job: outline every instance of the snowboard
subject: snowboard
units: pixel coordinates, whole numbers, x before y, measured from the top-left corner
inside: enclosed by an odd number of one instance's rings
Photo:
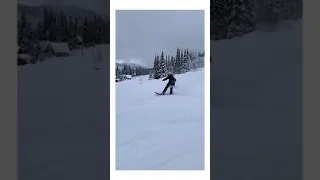
[[[156,92],[155,91],[156,95],[161,95],[159,96],[164,95],[174,95],[172,94],[164,94]]]

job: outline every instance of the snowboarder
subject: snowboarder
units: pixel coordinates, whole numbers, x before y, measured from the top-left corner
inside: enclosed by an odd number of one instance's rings
[[[168,74],[167,77],[162,80],[163,81],[169,80],[169,81],[165,87],[162,93],[162,95],[164,95],[169,87],[170,87],[170,94],[174,93],[173,92],[173,86],[175,86],[175,84],[176,80],[172,74]]]

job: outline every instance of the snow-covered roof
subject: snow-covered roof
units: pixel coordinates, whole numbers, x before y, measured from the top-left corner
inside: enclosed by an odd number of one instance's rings
[[[55,52],[70,52],[69,48],[68,43],[60,43],[56,42],[44,41],[39,41],[39,43],[41,50],[44,50],[45,49],[50,45]]]
[[[28,54],[22,53],[24,54],[18,54],[18,58],[20,59],[29,60],[33,58],[34,57]]]
[[[130,75],[125,75],[126,78],[132,78],[132,76]]]
[[[62,43],[52,42],[50,43],[52,47],[55,52],[70,52],[69,47],[67,43]]]

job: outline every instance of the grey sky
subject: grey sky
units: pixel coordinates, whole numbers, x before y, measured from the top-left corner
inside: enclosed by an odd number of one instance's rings
[[[183,48],[187,48],[191,50],[204,51],[204,11],[198,10],[147,10],[118,10],[116,13],[116,55],[117,61],[131,62],[138,63],[152,67],[155,53],[159,53],[163,50],[166,53],[175,55],[177,47]]]
[[[73,5],[84,8],[94,11],[98,13],[109,15],[110,9],[110,0],[19,0],[17,1],[24,2],[25,2],[31,5],[40,5],[44,4],[57,5],[57,6],[65,4]]]

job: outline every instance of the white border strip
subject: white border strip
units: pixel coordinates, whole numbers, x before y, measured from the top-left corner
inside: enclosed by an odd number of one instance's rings
[[[169,0],[112,0],[110,3],[110,76],[110,179],[113,180],[158,180],[168,179],[183,180],[193,179],[198,180],[210,180],[210,1],[208,0],[185,1]],[[205,170],[195,171],[167,171],[163,170],[155,171],[142,171],[138,170],[130,171],[115,170],[116,158],[115,149],[116,151],[115,142],[116,135],[115,130],[115,113],[116,115],[115,106],[116,102],[115,97],[115,67],[116,52],[115,49],[116,45],[115,37],[115,14],[116,10],[205,10],[205,60],[206,64],[205,71]]]

